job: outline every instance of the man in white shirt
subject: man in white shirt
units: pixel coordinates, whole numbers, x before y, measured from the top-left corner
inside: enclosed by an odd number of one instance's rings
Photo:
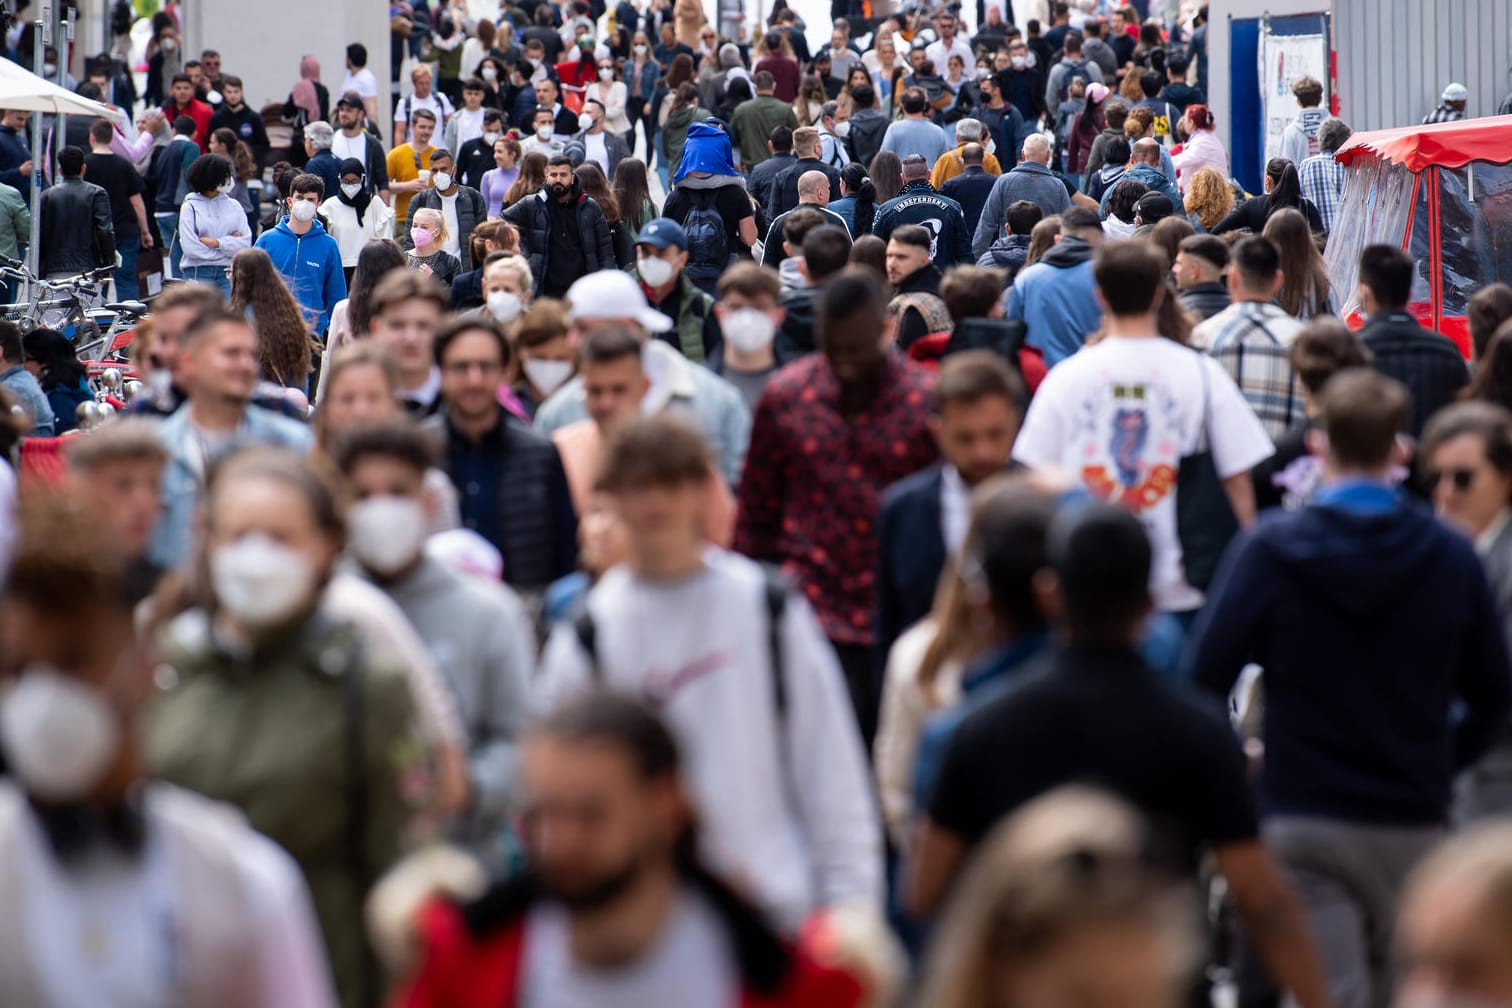
[[[352,158],[362,162],[365,166],[367,185],[384,203],[388,203],[390,195],[385,152],[380,141],[365,129],[363,99],[354,92],[344,92],[337,101],[335,111],[337,129],[333,134],[331,151],[338,161]]]
[[[296,864],[284,850],[250,829],[235,809],[148,779],[141,737],[155,660],[135,636],[124,565],[106,530],[81,500],[64,498],[23,509],[19,542],[0,604],[0,642],[13,677],[0,704],[0,735],[10,776],[0,787],[0,989],[8,1005],[231,1004],[331,1006],[337,1004],[308,890]]]
[[[375,75],[367,68],[368,56],[366,47],[360,43],[352,43],[346,47],[347,75],[339,91],[343,94],[350,92],[357,94],[362,102],[363,108],[369,121],[376,122],[378,113],[378,83]]]
[[[455,110],[445,94],[432,91],[433,76],[429,66],[420,63],[410,72],[414,93],[400,99],[396,106],[394,114],[394,147],[404,143],[408,137],[408,125],[415,111],[421,109],[429,110],[435,115],[438,126],[443,129]]]
[[[482,135],[483,127],[485,89],[481,78],[468,77],[462,84],[464,107],[456,111],[446,125],[443,145],[455,154],[459,152],[466,143]]]
[[[1098,301],[1103,310],[1106,338],[1065,359],[1050,371],[1031,403],[1014,448],[1013,459],[1030,469],[1067,471],[1097,497],[1115,502],[1139,515],[1148,530],[1154,554],[1150,585],[1158,608],[1166,612],[1189,613],[1201,607],[1204,595],[1188,581],[1177,526],[1177,476],[1184,457],[1209,450],[1234,516],[1242,526],[1253,522],[1256,507],[1248,471],[1273,453],[1271,440],[1229,375],[1214,360],[1161,336],[1155,322],[1160,298],[1166,295],[1164,256],[1143,242],[1121,242],[1100,248],[1094,269]]]
[[[958,23],[955,16],[947,11],[936,17],[935,25],[939,38],[925,47],[925,58],[932,62],[937,72],[943,74],[951,55],[960,55],[966,67],[976,67],[975,57],[969,45],[957,36]]]
[[[604,173],[607,179],[613,180],[619,162],[630,155],[630,150],[621,136],[608,132],[605,128],[606,110],[603,104],[595,99],[589,98],[584,101],[582,110],[579,115],[579,122],[584,131],[579,138],[585,149],[585,161],[595,162]]]
[[[879,907],[882,899],[882,843],[862,745],[837,660],[807,603],[758,563],[707,544],[704,533],[713,470],[707,443],[685,419],[663,415],[633,421],[612,438],[601,463],[598,487],[612,498],[629,540],[630,560],[606,573],[589,593],[584,614],[575,623],[559,625],[548,644],[536,685],[541,706],[549,709],[599,683],[644,698],[656,706],[689,755],[689,781],[704,826],[701,849],[710,866],[756,902],[783,931],[793,935],[813,911],[844,905]]]

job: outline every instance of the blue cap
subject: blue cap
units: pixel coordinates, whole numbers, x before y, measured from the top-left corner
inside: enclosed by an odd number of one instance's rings
[[[686,234],[682,226],[675,221],[667,218],[656,218],[646,223],[635,240],[637,244],[648,244],[663,250],[674,245],[685,251],[689,249]]]

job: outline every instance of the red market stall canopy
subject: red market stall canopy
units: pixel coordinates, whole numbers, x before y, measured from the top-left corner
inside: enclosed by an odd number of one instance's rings
[[[1512,281],[1512,115],[1357,133],[1336,154],[1347,171],[1333,230],[1325,254],[1336,299],[1346,319],[1357,319],[1358,258],[1364,246],[1380,243],[1395,245],[1410,252],[1418,263],[1409,308],[1424,324],[1445,334],[1469,355],[1470,345],[1466,314],[1469,298],[1487,283]]]
[[[1409,171],[1418,172],[1431,165],[1457,169],[1475,160],[1498,164],[1512,161],[1512,114],[1427,125],[1403,127],[1355,134],[1336,154],[1336,159],[1347,166],[1361,156],[1376,156],[1406,167]]]

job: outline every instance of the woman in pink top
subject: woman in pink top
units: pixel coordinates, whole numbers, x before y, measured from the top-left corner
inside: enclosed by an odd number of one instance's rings
[[[1204,105],[1194,104],[1188,106],[1181,120],[1189,134],[1189,139],[1172,158],[1177,171],[1179,189],[1184,195],[1190,178],[1202,167],[1211,167],[1221,173],[1224,178],[1229,178],[1229,162],[1228,155],[1220,140],[1216,137],[1212,112]]]

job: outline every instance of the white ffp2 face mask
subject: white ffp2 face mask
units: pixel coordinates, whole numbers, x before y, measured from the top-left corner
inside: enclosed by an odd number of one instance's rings
[[[341,192],[349,199],[354,199],[362,190],[363,186],[359,183],[341,183]]]
[[[503,323],[511,322],[520,315],[523,307],[521,299],[512,292],[500,290],[490,293],[487,297],[487,306],[490,313],[496,321]]]
[[[649,286],[653,288],[658,288],[666,284],[674,277],[675,269],[672,264],[659,257],[639,257],[637,261],[638,272],[641,279]]]
[[[721,330],[724,336],[736,350],[747,353],[759,352],[772,344],[775,334],[775,325],[766,313],[753,308],[741,308],[729,312],[721,322]]]
[[[293,219],[302,223],[308,222],[314,219],[317,209],[315,203],[305,200],[298,200],[291,205],[290,214]]]
[[[576,366],[570,361],[542,359],[525,359],[522,363],[524,374],[533,386],[544,396],[549,396],[570,379]]]
[[[314,592],[315,573],[309,560],[304,554],[265,535],[251,534],[215,550],[210,557],[211,581],[217,604],[238,622],[251,629],[273,627],[294,617]]]
[[[11,770],[30,794],[47,801],[66,802],[85,799],[105,775],[120,746],[120,725],[105,698],[93,687],[50,666],[35,664],[26,666],[0,702],[0,738]]]
[[[424,510],[420,502],[408,497],[380,496],[358,501],[348,511],[348,550],[367,569],[381,576],[392,575],[406,568],[420,556],[428,533]]]

